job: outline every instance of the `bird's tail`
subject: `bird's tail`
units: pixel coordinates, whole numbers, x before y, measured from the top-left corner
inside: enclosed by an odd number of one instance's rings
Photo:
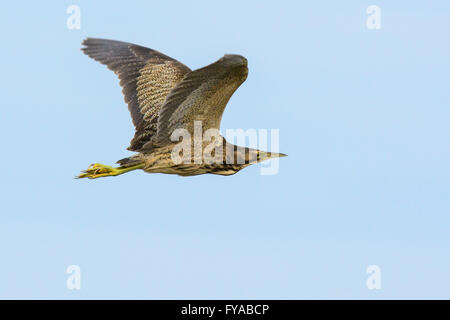
[[[143,163],[142,160],[139,159],[134,156],[129,157],[125,158],[124,158],[117,161],[116,163],[118,164],[122,167],[126,167],[138,165]]]

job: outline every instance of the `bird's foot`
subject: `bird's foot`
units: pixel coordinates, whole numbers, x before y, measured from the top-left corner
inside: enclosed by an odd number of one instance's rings
[[[111,166],[95,163],[96,164],[91,164],[88,168],[75,178],[85,178],[94,179],[102,177],[111,176],[115,176],[121,174],[125,170],[121,170],[121,168],[115,168]]]

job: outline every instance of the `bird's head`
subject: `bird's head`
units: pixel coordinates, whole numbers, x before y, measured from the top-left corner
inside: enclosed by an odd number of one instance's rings
[[[244,57],[240,55],[234,54],[226,54],[218,61],[229,66],[240,66],[247,67],[248,63],[247,59]]]

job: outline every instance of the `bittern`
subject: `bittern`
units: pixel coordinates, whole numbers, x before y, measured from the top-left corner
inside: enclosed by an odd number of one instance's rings
[[[186,66],[178,61],[152,49],[125,42],[103,39],[87,38],[83,43],[82,51],[93,59],[105,65],[118,75],[122,87],[125,101],[128,105],[135,128],[135,134],[128,149],[138,153],[117,162],[120,166],[114,167],[95,163],[76,178],[95,178],[119,175],[132,170],[141,169],[149,173],[164,173],[188,176],[210,173],[221,175],[231,175],[252,164],[272,158],[286,156],[280,153],[273,153],[245,147],[238,147],[228,142],[217,133],[209,148],[203,139],[196,145],[195,139],[183,136],[183,141],[188,143],[188,147],[179,151],[180,140],[173,139],[178,129],[194,137],[199,126],[203,135],[212,129],[219,130],[222,115],[226,105],[234,92],[246,79],[248,72],[247,61],[243,56],[227,54],[217,61],[205,67],[192,71]],[[206,148],[210,149],[215,161],[202,161],[202,155]],[[183,155],[183,161],[175,160],[174,155]]]

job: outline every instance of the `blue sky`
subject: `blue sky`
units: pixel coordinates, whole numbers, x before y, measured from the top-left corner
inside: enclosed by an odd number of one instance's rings
[[[332,1],[245,1],[212,2],[130,1],[118,3],[103,1],[14,2],[0,12],[2,109],[0,128],[2,140],[0,226],[0,298],[51,298],[74,299],[111,298],[139,299],[190,298],[304,299],[309,298],[341,299],[450,298],[450,147],[450,94],[448,88],[450,77],[450,3],[446,1],[354,1],[339,3]],[[278,175],[262,176],[258,164],[229,177],[207,175],[187,178],[136,171],[114,178],[75,181],[73,177],[93,161],[110,164],[131,154],[125,150],[134,130],[115,75],[80,52],[81,42],[87,36],[122,40],[154,48],[187,64],[192,70],[209,64],[228,52],[244,55],[249,61],[249,77],[231,99],[222,119],[222,128],[280,129],[280,151],[289,155],[281,160]],[[381,30],[366,29],[366,7],[375,4],[381,8]],[[66,289],[66,267],[77,264],[81,269],[81,290]],[[73,3],[81,8],[81,30],[66,29],[67,7]],[[381,270],[381,290],[369,290],[366,286],[368,265],[378,265]]]

